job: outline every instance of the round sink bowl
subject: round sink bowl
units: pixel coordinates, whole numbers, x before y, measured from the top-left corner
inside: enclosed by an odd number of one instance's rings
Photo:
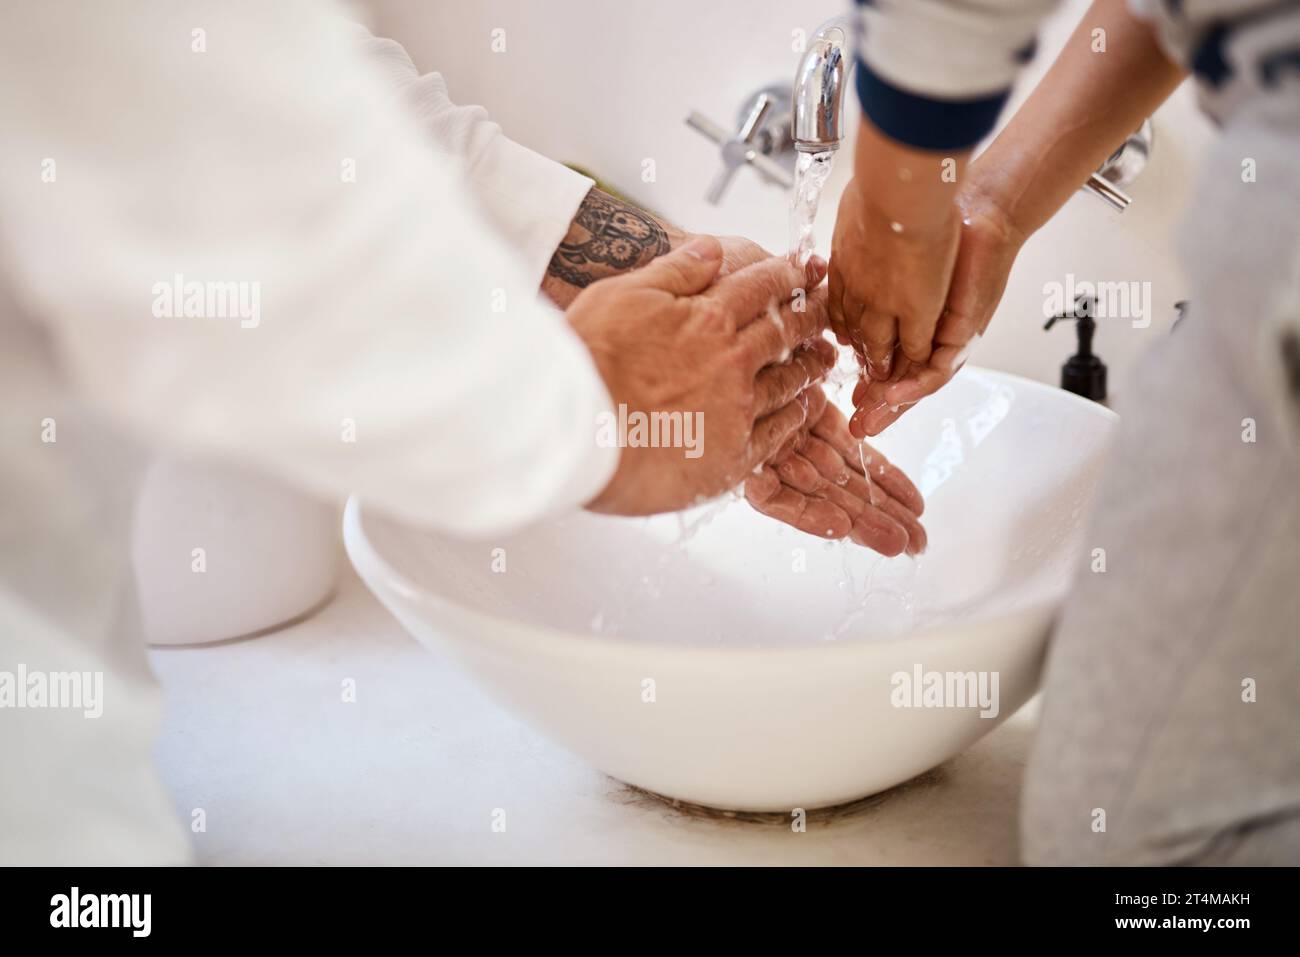
[[[916,559],[887,559],[849,543],[823,542],[760,516],[733,496],[680,515],[628,520],[576,512],[493,541],[471,542],[398,524],[353,499],[345,510],[344,537],[351,560],[369,587],[420,642],[462,666],[505,706],[596,767],[627,783],[695,804],[749,811],[787,811],[839,804],[894,786],[954,756],[1016,711],[1036,690],[1047,632],[1073,572],[1091,553],[1083,525],[1117,416],[1063,391],[1016,377],[967,367],[945,389],[907,414],[874,444],[912,477],[927,498],[928,553]]]

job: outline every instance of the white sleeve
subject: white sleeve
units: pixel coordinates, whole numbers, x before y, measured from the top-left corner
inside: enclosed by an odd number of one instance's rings
[[[403,47],[394,40],[376,37],[358,25],[358,41],[363,54],[374,60],[433,139],[462,163],[476,199],[487,216],[519,254],[528,276],[540,284],[551,257],[595,181],[508,139],[482,106],[458,106],[451,101],[445,80],[438,72],[421,75]]]
[[[69,379],[94,402],[151,438],[242,458],[329,494],[357,493],[403,517],[465,534],[492,534],[592,499],[614,473],[618,451],[597,446],[595,422],[610,400],[585,348],[558,312],[540,303],[536,281],[470,198],[465,169],[433,144],[359,51],[351,26],[330,6],[306,0],[216,6],[197,2],[137,2],[128,7],[47,0],[11,7],[0,35],[0,248],[17,291],[48,320]]]
[[[860,6],[861,24],[860,55],[872,70],[897,86],[919,96],[964,100],[1000,93],[1011,86],[1019,69],[1032,53],[1037,28],[1059,0],[874,0]]]

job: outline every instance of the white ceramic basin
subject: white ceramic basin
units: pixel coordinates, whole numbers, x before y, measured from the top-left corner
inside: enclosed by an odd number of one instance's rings
[[[1074,567],[1089,556],[1082,525],[1116,418],[1108,410],[1053,388],[1012,376],[968,367],[948,387],[907,414],[876,445],[912,476],[927,498],[928,553],[918,559],[885,559],[851,544],[823,542],[768,520],[734,499],[648,520],[572,514],[498,541],[470,542],[399,526],[352,500],[345,514],[345,543],[355,567],[378,597],[423,644],[457,661],[501,702],[560,743],[617,779],[684,801],[739,810],[782,811],[841,803],[891,787],[954,756],[1020,707],[1036,688],[1046,634]],[[997,716],[980,717],[981,707],[898,707],[902,672],[910,676],[920,672],[980,672],[997,674]]]

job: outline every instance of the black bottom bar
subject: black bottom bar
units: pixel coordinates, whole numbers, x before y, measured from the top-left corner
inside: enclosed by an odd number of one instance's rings
[[[1294,873],[1289,869],[878,869],[617,869],[598,872],[580,869],[462,869],[265,869],[33,869],[8,871],[0,909],[5,943],[52,943],[75,934],[79,944],[169,942],[212,944],[291,940],[298,945],[411,939],[450,945],[465,934],[480,934],[486,943],[515,928],[530,935],[534,943],[622,926],[632,939],[686,942],[702,926],[728,936],[791,937],[847,930],[863,945],[914,934],[918,948],[951,939],[982,947],[1007,941],[1085,941],[1100,938],[1152,942],[1202,939],[1229,946],[1262,932],[1271,938],[1288,929]],[[688,937],[663,937],[678,929]]]

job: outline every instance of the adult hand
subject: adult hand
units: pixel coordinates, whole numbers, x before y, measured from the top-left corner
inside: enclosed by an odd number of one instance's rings
[[[908,357],[896,362],[889,377],[881,380],[865,377],[856,386],[852,399],[857,409],[849,425],[855,436],[877,435],[900,417],[907,409],[946,384],[964,363],[974,339],[984,333],[1001,298],[1011,268],[1026,236],[1004,211],[973,186],[961,193],[957,202],[961,223],[960,243],[945,306],[928,360],[916,363]]]
[[[926,535],[918,520],[924,506],[920,495],[910,481],[875,450],[851,437],[845,415],[829,402],[821,386],[814,384],[804,392],[810,407],[804,424],[769,463],[745,480],[745,496],[757,512],[827,540],[848,538],[891,557],[905,551],[913,555],[925,549]],[[724,250],[721,276],[772,256],[764,248],[742,236],[717,236]],[[814,338],[801,347],[817,349],[833,368],[835,358],[826,341]],[[828,290],[823,285],[810,294],[821,309]],[[878,481],[865,475],[863,463],[874,463]],[[815,476],[808,467],[822,470]]]
[[[888,556],[923,552],[928,538],[918,519],[924,508],[923,498],[907,477],[872,447],[853,438],[843,414],[818,388],[810,391],[808,425],[798,432],[769,465],[745,481],[745,497],[756,510],[818,537],[834,539],[847,538]]]
[[[725,276],[758,262],[771,258],[772,254],[753,241],[741,236],[716,236],[723,249],[723,261],[719,276]]]
[[[588,347],[616,406],[633,413],[689,416],[703,425],[698,457],[679,447],[625,446],[614,479],[588,507],[596,511],[631,515],[676,510],[735,487],[757,467],[772,457],[806,420],[808,400],[800,395],[835,363],[830,343],[798,348],[822,330],[826,317],[824,298],[802,296],[803,310],[794,310],[791,301],[798,289],[815,289],[824,275],[825,263],[814,259],[805,273],[782,258],[769,258],[717,279],[723,263],[723,246],[713,237],[701,237],[631,273],[592,284],[580,294],[566,313],[571,324]]]

